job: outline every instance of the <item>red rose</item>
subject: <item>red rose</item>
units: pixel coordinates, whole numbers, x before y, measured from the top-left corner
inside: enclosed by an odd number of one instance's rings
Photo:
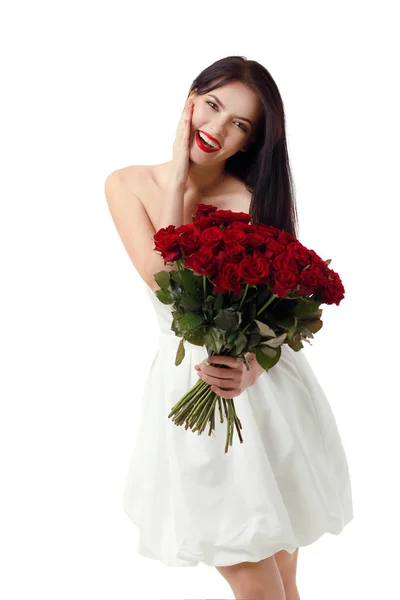
[[[263,250],[259,248],[247,248],[248,254],[250,256],[258,257],[267,258],[264,250]],[[270,259],[269,262],[271,262]]]
[[[328,282],[326,287],[318,296],[321,300],[323,302],[327,304],[334,304],[339,305],[341,301],[344,297],[345,290],[340,277],[335,271],[329,269],[330,272],[328,278]]]
[[[154,241],[157,241],[163,238],[165,235],[170,234],[175,232],[175,226],[173,225],[169,225],[169,226],[165,228],[161,228],[155,232],[155,233],[153,237]]]
[[[184,224],[177,227],[176,226],[175,233],[176,233],[180,234],[189,231],[194,231],[194,227],[193,224]]]
[[[182,252],[183,256],[188,256],[192,254],[199,248],[199,241],[195,236],[193,230],[189,230],[189,231],[182,233],[179,238],[179,242]]]
[[[266,225],[262,223],[257,223],[255,225],[256,227],[256,231],[266,239],[273,238],[277,239],[279,235],[280,231],[280,230],[275,227],[271,225]]]
[[[294,241],[296,242],[290,243],[287,247],[287,252],[302,268],[312,263],[312,257],[310,251],[302,244],[298,241]]]
[[[163,233],[163,235],[159,236],[155,244],[154,251],[162,252],[160,253],[164,259],[164,265],[168,262],[172,262],[176,260],[181,257],[181,252],[179,244],[179,235],[175,233]]]
[[[243,259],[246,254],[246,249],[244,245],[236,243],[227,245],[224,249],[225,261],[228,262],[238,263]]]
[[[291,243],[296,241],[296,239],[293,235],[288,232],[284,230],[280,230],[278,236],[278,241],[279,241],[285,245],[287,245]]]
[[[215,252],[217,263],[217,270],[221,269],[222,265],[226,263],[227,262],[234,262],[227,258],[225,251],[225,247],[223,251],[222,249],[217,249]]]
[[[320,267],[321,271],[322,270],[326,275],[330,269],[329,268],[325,261],[313,250],[309,250],[312,261],[312,263]]]
[[[275,239],[271,237],[271,238],[267,239],[266,244],[265,256],[271,260],[272,259],[285,251],[285,247],[282,243]]]
[[[253,248],[258,248],[264,245],[266,240],[265,239],[261,234],[254,232],[256,233],[248,233],[247,236],[247,243]]]
[[[327,279],[321,270],[317,265],[311,265],[311,266],[302,270],[299,276],[298,282],[300,286],[298,291],[296,293],[301,296],[308,295],[315,293],[319,288],[324,287],[327,283]]]
[[[272,292],[273,293],[280,297],[284,297],[297,287],[297,276],[294,272],[290,271],[277,271],[273,277],[272,282],[269,286]]]
[[[272,261],[272,266],[275,272],[280,271],[290,271],[297,276],[299,272],[299,268],[296,261],[291,257],[287,250],[285,251],[275,257]]]
[[[269,282],[270,270],[270,263],[264,256],[246,256],[240,264],[241,276],[245,282],[251,285],[263,284]]]
[[[214,212],[213,215],[215,219],[215,223],[218,225],[222,224],[226,226],[233,222],[243,222],[247,223],[251,218],[248,213],[238,212],[234,212],[230,210],[225,210],[219,209]]]
[[[203,204],[199,203],[197,204],[196,205],[196,211],[194,217],[196,219],[206,216],[207,216],[212,212],[214,212],[218,208],[214,206],[209,204]]]
[[[239,294],[241,290],[241,272],[239,266],[233,263],[226,263],[228,264],[223,264],[216,277],[212,281],[214,288],[214,292],[223,294],[231,291],[235,295]]]
[[[218,226],[213,226],[203,230],[200,234],[199,239],[200,243],[212,246],[218,246],[224,236],[222,231]]]
[[[241,229],[244,231],[246,231],[249,226],[245,223],[241,221],[235,221],[231,223],[230,222],[229,229]]]
[[[233,229],[228,229],[222,230],[224,244],[227,246],[238,243],[243,245],[247,239],[245,232],[240,228],[235,228]]]
[[[195,220],[193,224],[194,230],[196,237],[199,237],[202,231],[207,228],[212,227],[216,224],[214,219],[212,215],[214,214],[212,213],[211,212],[210,216],[205,217],[201,217]]]
[[[191,269],[196,273],[201,275],[208,276],[214,275],[218,268],[218,259],[210,246],[202,246],[194,253],[190,257],[186,257],[185,262],[185,266]]]

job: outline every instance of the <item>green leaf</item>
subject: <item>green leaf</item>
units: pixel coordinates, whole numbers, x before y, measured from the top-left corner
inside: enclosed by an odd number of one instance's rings
[[[177,321],[174,319],[173,318],[170,329],[175,333],[175,335],[181,336],[182,335],[177,324]]]
[[[258,345],[262,342],[263,339],[261,335],[257,333],[250,333],[252,334],[248,335],[248,342],[249,346],[254,347]]]
[[[296,317],[294,317],[294,324],[293,326],[289,328],[287,333],[289,338],[293,336],[296,330],[298,322],[298,318]]]
[[[214,327],[211,327],[206,330],[204,337],[204,341],[208,349],[217,354],[219,354],[226,341],[225,336],[225,330],[220,330]]]
[[[188,331],[192,331],[200,326],[206,322],[203,315],[192,313],[187,313],[177,321],[178,326],[180,331],[184,332]]]
[[[196,297],[194,297],[189,295],[183,296],[183,294],[179,302],[180,306],[182,306],[186,311],[191,312],[197,311],[197,310],[201,308],[202,304],[202,300]]]
[[[301,341],[301,337],[298,333],[293,339],[288,342],[288,345],[296,352],[300,351],[304,346],[303,345]]]
[[[290,315],[286,315],[285,317],[277,318],[276,322],[278,326],[283,328],[288,329],[294,326],[296,322],[296,318],[295,317]]]
[[[217,294],[214,306],[214,310],[217,311],[221,309],[223,305],[224,301],[224,295],[222,294]]]
[[[170,280],[174,281],[176,284],[181,285],[182,285],[181,279],[181,275],[179,271],[170,271]]]
[[[283,343],[287,336],[286,332],[279,336],[262,343],[261,346],[268,346],[272,348],[276,348],[280,346]]]
[[[214,321],[218,328],[223,330],[230,331],[235,329],[239,326],[241,321],[241,317],[240,313],[238,313],[230,307],[228,308],[220,310],[214,319]]]
[[[226,334],[226,341],[229,345],[230,344],[236,340],[237,336],[238,336],[237,331],[235,331]],[[241,335],[245,335],[243,334],[238,334]]]
[[[235,341],[234,347],[235,347],[236,354],[240,354],[243,351],[247,344],[247,337],[242,333],[240,333]]]
[[[266,347],[256,347],[255,350],[256,357],[259,364],[267,371],[271,368],[277,363],[280,358],[281,354],[281,348],[274,349]]]
[[[164,289],[160,289],[155,291],[155,295],[156,294],[158,299],[164,304],[172,304],[175,300],[175,296],[171,291]],[[160,285],[158,281],[156,282]]]
[[[184,338],[182,338],[179,343],[176,355],[175,364],[177,366],[181,363],[185,355],[184,340]]]
[[[270,358],[275,358],[276,356],[276,350],[272,348],[260,345],[259,347],[263,354]]]
[[[160,271],[156,273],[153,276],[155,280],[161,289],[165,290],[170,289],[170,272],[166,271]]]
[[[299,298],[297,302],[296,306],[290,309],[290,314],[299,317],[305,317],[313,315],[318,308],[321,302],[303,298]]]
[[[187,269],[186,269],[181,272],[181,279],[183,288],[189,293],[187,294],[196,295],[198,292],[198,288],[195,282],[194,276],[193,272]]]
[[[255,321],[260,331],[260,332],[263,336],[267,336],[276,337],[276,335],[274,331],[264,323],[256,319]]]
[[[314,320],[305,321],[305,323],[308,329],[313,333],[315,333],[319,331],[323,325],[323,324],[322,320],[318,319],[314,319]]]
[[[185,339],[190,343],[199,346],[204,346],[204,332],[201,327],[200,329],[193,332],[185,332]]]
[[[298,318],[290,315],[286,315],[282,317],[276,319],[276,324],[280,327],[288,330],[287,333],[288,338],[291,338],[294,334],[296,330],[298,321]]]

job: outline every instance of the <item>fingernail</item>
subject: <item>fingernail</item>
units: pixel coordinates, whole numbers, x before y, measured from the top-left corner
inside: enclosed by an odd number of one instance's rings
[[[197,364],[194,368],[198,371],[200,370],[200,368]]]

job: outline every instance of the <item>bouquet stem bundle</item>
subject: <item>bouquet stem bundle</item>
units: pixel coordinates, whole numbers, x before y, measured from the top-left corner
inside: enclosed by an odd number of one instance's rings
[[[209,427],[208,435],[212,435],[215,428],[215,409],[217,402],[220,416],[220,423],[224,422],[221,403],[223,404],[224,412],[227,422],[227,435],[226,439],[225,452],[229,451],[227,446],[232,445],[234,430],[235,427],[241,444],[243,440],[240,430],[243,428],[236,412],[233,399],[226,399],[213,392],[208,383],[199,379],[194,385],[174,406],[168,416],[177,425],[181,425],[185,424],[185,429],[190,428],[193,432],[198,431],[198,436],[205,430],[208,423]]]

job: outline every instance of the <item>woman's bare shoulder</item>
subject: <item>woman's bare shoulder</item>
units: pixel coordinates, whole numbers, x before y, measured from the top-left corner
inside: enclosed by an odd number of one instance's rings
[[[149,185],[158,183],[164,172],[166,162],[161,164],[151,165],[145,165],[141,164],[137,165],[129,165],[118,170],[118,171],[125,181],[134,191],[140,189],[147,188]]]

